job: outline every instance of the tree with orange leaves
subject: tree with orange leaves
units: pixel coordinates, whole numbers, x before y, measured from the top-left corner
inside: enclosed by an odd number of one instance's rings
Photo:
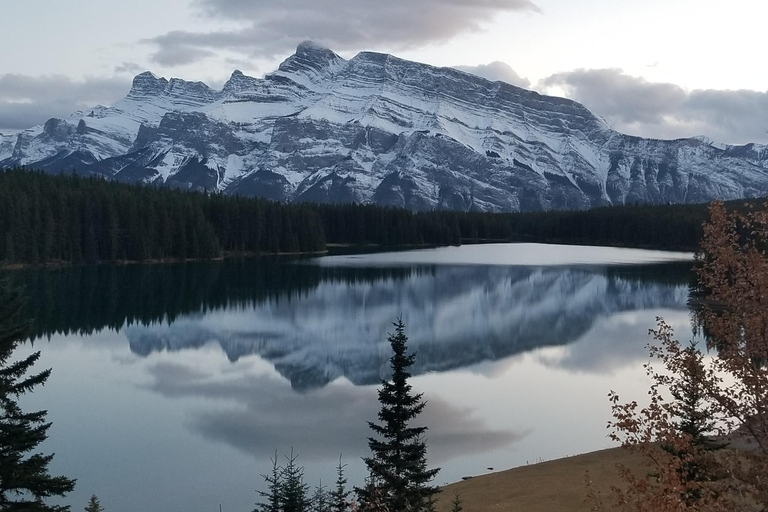
[[[704,511],[760,511],[768,504],[768,202],[763,210],[727,211],[721,202],[710,205],[710,215],[696,259],[697,283],[695,318],[707,336],[711,357],[705,358],[695,345],[684,347],[674,338],[672,328],[659,317],[657,328],[651,331],[658,345],[650,347],[651,357],[661,363],[664,369],[658,373],[650,363],[644,366],[652,381],[648,405],[641,408],[637,402],[622,403],[613,391],[609,394],[614,419],[609,423],[610,437],[642,455],[648,470],[644,473],[621,466],[620,473],[626,485],[615,489],[612,509],[663,512],[691,510]],[[596,491],[590,487],[589,494],[595,511],[607,509]],[[728,444],[727,450],[712,450]]]
[[[719,385],[712,395],[726,420],[741,428],[760,453],[768,457],[768,357],[768,202],[763,210],[726,211],[722,203],[714,203],[710,208],[710,221],[704,226],[704,237],[697,259],[699,265],[697,270],[699,287],[703,298],[696,314],[711,339],[710,343],[717,352],[717,357],[713,358],[713,369],[717,375],[729,376],[727,384],[721,379],[715,383]]]

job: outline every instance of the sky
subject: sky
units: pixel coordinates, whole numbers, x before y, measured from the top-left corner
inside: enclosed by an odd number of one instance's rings
[[[273,71],[303,40],[314,40],[348,59],[361,51],[378,51],[437,66],[450,66],[551,95],[564,96],[580,102],[620,132],[647,137],[673,138],[705,135],[715,141],[734,144],[753,142],[768,143],[768,66],[763,65],[764,21],[768,16],[768,3],[760,0],[494,0],[202,0],[132,0],[128,3],[103,0],[28,0],[21,2],[4,1],[2,12],[6,22],[0,35],[0,133],[22,129],[99,104],[110,105],[127,94],[133,76],[147,69],[160,76],[199,80],[219,89],[235,68],[255,77]]]

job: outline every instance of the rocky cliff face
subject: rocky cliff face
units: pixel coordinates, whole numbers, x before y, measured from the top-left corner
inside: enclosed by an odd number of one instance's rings
[[[576,208],[639,202],[690,202],[758,196],[768,193],[768,151],[764,145],[724,146],[702,138],[671,140],[643,139],[619,134],[577,102],[543,95],[501,82],[492,82],[464,72],[406,61],[386,54],[363,52],[348,61],[312,43],[304,43],[272,73],[260,80],[235,71],[220,92],[198,82],[160,78],[146,72],[136,76],[128,96],[111,107],[97,107],[11,135],[0,135],[0,167],[22,165],[54,172],[76,172],[132,182],[139,181],[200,190],[214,190],[286,201],[370,202],[419,210],[440,208],[464,210],[507,211]]]

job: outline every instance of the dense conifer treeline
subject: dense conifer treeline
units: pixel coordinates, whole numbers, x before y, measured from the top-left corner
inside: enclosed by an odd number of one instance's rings
[[[668,250],[695,251],[702,236],[702,225],[708,219],[707,204],[647,205],[612,206],[580,211],[557,211],[514,213],[457,212],[451,211],[411,212],[406,210],[369,205],[347,204],[343,205],[319,205],[315,207],[320,214],[328,242],[359,244],[376,243],[386,245],[430,244],[439,245],[495,241],[500,242],[528,242],[615,246]],[[730,201],[728,208],[741,208],[744,203],[756,204],[764,199]]]
[[[326,247],[317,213],[306,205],[281,205],[269,201],[181,191],[155,187],[122,184],[101,179],[62,175],[56,176],[20,170],[0,172],[0,260],[9,263],[43,263],[51,261],[84,262],[101,261],[216,258],[226,251],[266,253],[320,251]]]
[[[604,245],[654,249],[696,251],[702,232],[702,226],[708,216],[706,203],[691,205],[634,205],[607,207],[581,211],[547,212],[524,213],[510,216],[510,238],[517,241],[529,241],[586,245]]]
[[[418,212],[372,205],[346,204],[335,205],[281,204],[261,199],[226,196],[112,182],[101,179],[62,175],[55,176],[17,169],[0,173],[0,263],[92,262],[129,260],[133,261],[216,258],[226,253],[291,253],[323,251],[327,243],[394,245],[446,245],[484,241],[520,241],[604,245],[695,251],[707,213],[705,205],[646,205],[611,207],[582,211],[519,213],[492,213],[444,211]]]

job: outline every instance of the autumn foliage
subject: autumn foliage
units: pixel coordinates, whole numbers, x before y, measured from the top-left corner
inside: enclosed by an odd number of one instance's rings
[[[693,510],[700,511],[764,511],[768,502],[768,203],[760,210],[727,211],[722,203],[713,203],[696,260],[697,290],[693,295],[695,304],[695,321],[707,339],[706,355],[694,344],[681,345],[675,338],[672,328],[659,317],[656,329],[650,330],[656,344],[650,346],[651,362],[644,366],[652,382],[646,404],[642,406],[635,401],[623,403],[615,392],[609,393],[614,420],[609,421],[610,437],[642,455],[643,469],[619,467],[625,486],[614,488],[610,498],[605,498],[588,483],[588,494],[593,510],[621,510],[665,512]]]

